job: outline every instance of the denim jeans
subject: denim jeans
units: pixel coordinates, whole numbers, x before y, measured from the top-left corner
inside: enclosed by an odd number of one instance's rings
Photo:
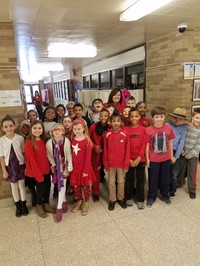
[[[173,163],[171,166],[170,179],[170,190],[169,188],[170,192],[176,193],[174,192],[176,192],[177,178],[178,174],[179,176],[180,170],[180,159],[177,159],[174,165]]]

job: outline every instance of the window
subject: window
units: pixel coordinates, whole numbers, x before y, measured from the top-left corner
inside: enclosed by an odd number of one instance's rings
[[[100,88],[109,88],[110,86],[110,75],[109,71],[105,71],[105,72],[100,73]]]

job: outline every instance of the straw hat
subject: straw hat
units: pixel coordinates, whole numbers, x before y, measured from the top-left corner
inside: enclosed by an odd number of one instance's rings
[[[172,112],[174,113],[169,113],[168,115],[172,117],[183,118],[183,119],[187,119],[186,114],[186,110],[187,109],[178,107]]]

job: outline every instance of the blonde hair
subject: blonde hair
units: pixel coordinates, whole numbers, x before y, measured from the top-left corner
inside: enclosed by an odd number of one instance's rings
[[[74,139],[75,137],[75,135],[73,131],[73,126],[76,125],[82,125],[84,129],[84,134],[88,141],[88,145],[91,146],[93,145],[91,140],[89,134],[88,128],[86,123],[85,120],[81,119],[75,119],[72,124],[72,132],[71,139]]]
[[[53,137],[53,132],[56,128],[60,128],[63,132],[62,136],[63,135],[64,136],[65,135],[65,131],[64,127],[61,123],[57,123],[51,128],[50,133],[51,137]]]

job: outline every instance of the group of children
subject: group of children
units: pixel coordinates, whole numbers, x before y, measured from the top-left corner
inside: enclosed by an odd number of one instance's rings
[[[151,110],[152,121],[145,117],[146,111],[146,106],[144,102],[135,103],[134,97],[130,96],[127,100],[123,110],[118,110],[114,104],[103,104],[102,99],[94,99],[86,116],[83,115],[83,106],[79,103],[68,102],[67,107],[68,115],[65,115],[67,109],[61,104],[55,107],[47,107],[43,112],[44,121],[38,120],[36,110],[30,110],[27,114],[27,120],[22,122],[19,129],[20,135],[15,133],[16,126],[13,118],[8,115],[1,120],[1,127],[5,134],[0,140],[0,160],[4,178],[11,183],[12,194],[16,205],[16,216],[27,215],[29,211],[26,205],[26,184],[30,190],[32,197],[32,205],[36,207],[38,215],[44,219],[49,212],[55,214],[56,221],[61,221],[63,213],[67,212],[68,206],[66,198],[66,192],[67,182],[74,190],[76,202],[71,209],[72,213],[81,210],[82,216],[87,215],[89,208],[89,198],[91,192],[94,202],[99,202],[100,184],[102,169],[108,174],[109,201],[108,206],[109,211],[114,210],[116,202],[123,208],[133,205],[133,196],[136,195],[138,209],[144,209],[145,194],[144,189],[146,177],[145,164],[148,168],[148,194],[146,204],[150,208],[156,199],[159,190],[163,201],[169,204],[175,195],[177,187],[183,185],[186,175],[189,195],[192,200],[196,197],[196,176],[200,147],[200,110],[195,110],[190,123],[185,124],[186,120],[186,110],[182,108],[176,108],[173,113],[168,114],[173,118],[171,122],[165,124],[165,109],[159,106],[155,107]],[[52,181],[58,197],[56,210],[50,205],[49,200]]]

